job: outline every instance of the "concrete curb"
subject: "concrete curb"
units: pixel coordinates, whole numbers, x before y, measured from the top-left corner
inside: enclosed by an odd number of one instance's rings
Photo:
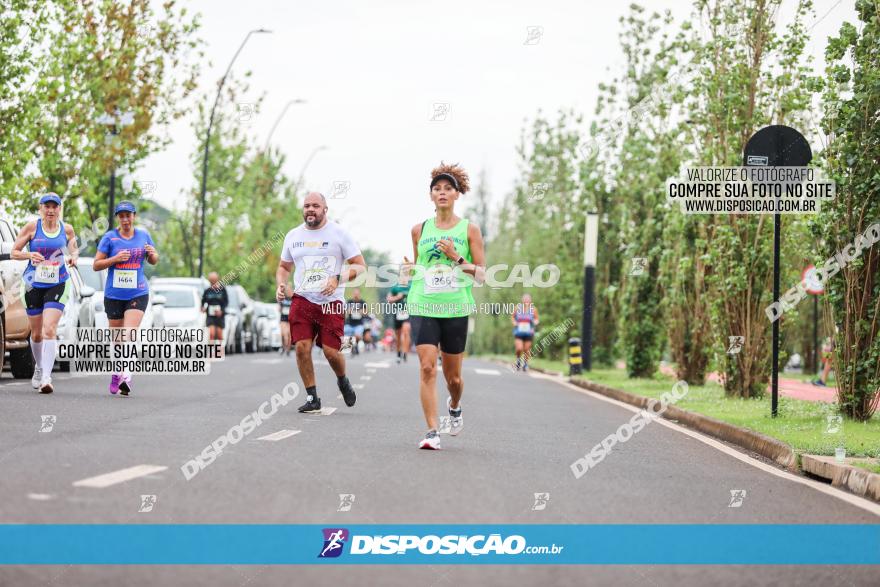
[[[692,412],[670,405],[664,413],[663,417],[746,449],[771,460],[791,471],[797,471],[797,455],[790,446],[785,443],[754,431],[743,428],[700,414]],[[652,398],[637,395],[596,383],[576,378],[569,378],[568,381],[574,385],[640,408],[645,408]]]
[[[880,475],[861,468],[843,463],[837,463],[835,457],[803,454],[801,459],[803,471],[825,479],[829,479],[834,487],[844,487],[853,493],[880,502]]]

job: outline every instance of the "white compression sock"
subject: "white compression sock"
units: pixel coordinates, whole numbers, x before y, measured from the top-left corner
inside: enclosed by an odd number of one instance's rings
[[[42,341],[38,342],[31,341],[31,348],[33,356],[35,361],[35,365],[39,368],[41,368],[42,352]]]
[[[56,356],[57,345],[56,340],[44,340],[42,344],[42,354],[41,367],[44,377],[50,377],[52,372]]]

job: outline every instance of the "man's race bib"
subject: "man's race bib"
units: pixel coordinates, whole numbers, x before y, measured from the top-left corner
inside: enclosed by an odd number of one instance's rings
[[[454,272],[452,266],[442,264],[429,267],[425,272],[424,291],[427,294],[448,293],[456,291],[456,286],[454,282]]]
[[[137,270],[120,270],[114,270],[113,286],[114,288],[129,289],[137,288]]]
[[[400,311],[395,314],[395,318],[400,321],[409,319],[409,313],[405,310],[401,310],[403,311]]]
[[[60,265],[56,264],[39,264],[35,266],[35,272],[34,281],[38,283],[53,284],[59,283]]]
[[[531,323],[527,321],[521,321],[517,323],[516,328],[517,333],[522,334],[529,334],[532,330]]]
[[[363,316],[362,312],[358,309],[354,309],[350,312],[350,316],[352,320],[362,320]]]
[[[209,305],[208,307],[208,311],[211,316],[215,315],[220,312],[221,312],[221,306],[219,305]]]
[[[311,268],[304,271],[303,279],[301,287],[301,291],[308,292],[319,292],[324,289],[328,275],[327,271],[322,268]]]
[[[303,256],[302,262],[304,267],[301,281],[296,289],[299,292],[320,292],[327,286],[327,282],[331,275],[333,275],[332,270],[336,265],[336,261],[333,257],[318,255]]]
[[[282,307],[281,312],[281,316],[283,317],[287,317],[289,314],[289,307]]]

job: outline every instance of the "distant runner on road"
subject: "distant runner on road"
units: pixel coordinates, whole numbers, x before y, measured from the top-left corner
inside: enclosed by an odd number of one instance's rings
[[[537,310],[533,303],[529,294],[523,294],[521,303],[517,305],[511,317],[513,328],[513,333],[515,342],[516,370],[528,371],[528,361],[533,340],[535,333],[535,328],[539,321]]]
[[[229,303],[228,294],[224,285],[220,283],[219,276],[216,272],[211,272],[208,276],[210,286],[203,291],[201,303],[201,310],[206,313],[206,327],[208,328],[210,341],[216,341],[222,344],[225,324],[226,309]]]
[[[403,279],[399,279],[397,283],[391,288],[385,300],[391,304],[392,311],[394,316],[394,332],[397,349],[397,363],[406,362],[411,341],[410,335],[411,331],[409,316],[406,307],[407,296],[410,288],[408,280]]]
[[[419,444],[420,449],[440,449],[437,409],[436,387],[438,347],[442,362],[442,368],[450,396],[447,401],[451,435],[458,435],[463,427],[461,400],[463,389],[461,366],[467,338],[468,318],[474,307],[472,288],[474,278],[482,280],[485,264],[483,239],[479,226],[455,215],[453,206],[460,196],[469,190],[469,176],[460,166],[442,164],[432,171],[429,195],[436,209],[435,216],[414,226],[411,231],[414,258],[413,263],[422,270],[413,277],[407,303],[413,336],[420,362],[420,397],[428,431]],[[402,271],[406,275],[413,267],[405,256]]]
[[[279,350],[279,354],[285,355],[289,355],[291,348],[290,327],[289,318],[291,303],[290,297],[285,297],[279,301],[280,321],[280,325],[282,344],[281,348]]]
[[[312,355],[313,342],[320,346],[337,378],[337,384],[347,406],[355,406],[356,395],[345,373],[345,360],[340,351],[343,333],[344,311],[343,284],[365,270],[363,255],[352,237],[336,223],[327,221],[326,214],[328,210],[325,197],[316,191],[306,196],[303,206],[304,223],[291,230],[285,238],[276,275],[276,298],[280,303],[288,294],[288,284],[292,270],[294,286],[290,310],[290,325],[291,339],[295,346],[298,369],[307,393],[306,403],[297,410],[302,413],[321,412],[321,401],[317,392]]]
[[[344,335],[347,337],[353,337],[354,339],[352,350],[352,355],[359,355],[359,343],[364,337],[365,328],[364,323],[367,313],[368,307],[366,302],[362,299],[360,289],[355,288],[352,293],[353,297],[345,302],[345,314]]]

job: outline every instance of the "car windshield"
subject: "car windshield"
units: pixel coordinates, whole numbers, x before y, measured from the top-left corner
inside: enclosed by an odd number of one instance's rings
[[[161,295],[166,299],[165,306],[168,308],[194,308],[197,304],[192,291],[187,289],[163,289],[157,288],[153,290],[156,295]]]
[[[93,288],[97,291],[103,291],[104,285],[100,272],[96,272],[90,264],[87,263],[82,265],[78,265],[79,272],[85,284]]]

